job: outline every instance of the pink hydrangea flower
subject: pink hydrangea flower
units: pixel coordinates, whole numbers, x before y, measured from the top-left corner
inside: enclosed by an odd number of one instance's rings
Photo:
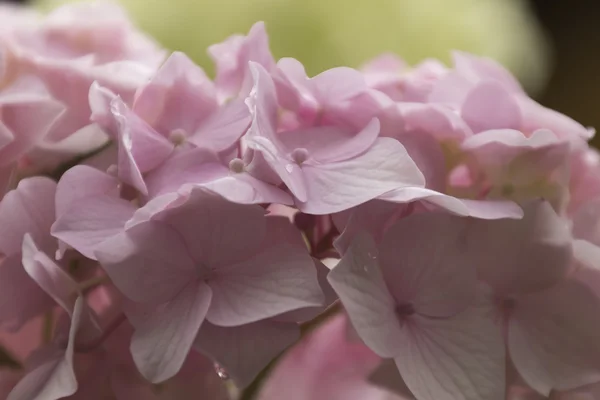
[[[436,213],[423,213],[402,219],[388,231],[378,247],[369,234],[358,234],[344,256],[329,275],[328,279],[340,297],[359,336],[378,355],[385,358],[393,358],[408,388],[420,399],[504,399],[504,346],[500,327],[491,316],[492,303],[486,291],[478,287],[476,280],[476,262],[464,255],[465,220]],[[428,246],[421,246],[425,240]]]
[[[143,375],[154,382],[161,382],[174,375],[180,368],[205,320],[214,325],[229,327],[253,323],[295,309],[321,305],[323,299],[312,260],[300,247],[274,243],[261,207],[234,204],[214,194],[200,190],[193,190],[184,204],[155,214],[149,221],[140,223],[102,244],[95,252],[101,263],[117,286],[133,301],[145,305],[144,313],[140,314],[132,344],[133,356]],[[214,229],[219,229],[219,236],[213,236]]]

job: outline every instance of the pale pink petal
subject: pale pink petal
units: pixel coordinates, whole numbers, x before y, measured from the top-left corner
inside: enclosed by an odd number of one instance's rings
[[[17,82],[10,88],[4,90],[0,96],[0,106],[2,110],[2,116],[0,121],[5,138],[9,131],[13,138],[11,142],[0,148],[0,165],[5,165],[17,159],[33,147],[36,143],[44,138],[55,125],[63,115],[65,110],[64,105],[52,98],[44,87],[37,83],[29,84],[29,82]],[[25,76],[22,80],[26,81],[31,78]]]
[[[239,388],[243,388],[250,384],[263,369],[277,356],[300,338],[300,331],[298,325],[266,320],[235,327],[221,327],[208,323],[203,324],[194,343],[194,348],[214,359],[231,377]]]
[[[357,233],[362,231],[367,232],[372,236],[375,242],[379,243],[386,229],[406,211],[406,206],[380,200],[373,200],[354,208],[349,211],[349,216],[344,226],[340,226],[340,218],[334,218],[337,227],[342,233],[335,239],[334,244],[336,250],[343,255],[350,245]]]
[[[126,231],[110,238],[97,246],[94,253],[97,258],[114,283],[126,296],[135,301],[159,304],[171,299],[179,293],[196,274],[194,263],[190,257],[183,241],[174,229],[162,223],[150,221],[133,226]]]
[[[600,197],[599,197],[587,202],[580,207],[573,217],[573,225],[572,229],[574,238],[583,239],[600,246]]]
[[[102,86],[97,82],[95,80],[90,87],[88,97],[89,104],[91,111],[90,120],[98,125],[109,134],[116,138],[118,129],[118,125],[113,116],[111,110],[111,102],[118,96],[109,89]]]
[[[180,151],[176,153],[162,164],[161,166],[147,174],[145,179],[148,190],[148,196],[154,197],[171,192],[176,192],[183,185],[189,183],[195,183],[199,184],[213,181],[223,177],[229,175],[230,171],[213,152],[205,149],[200,148]]]
[[[433,136],[420,131],[405,134],[391,135],[389,136],[397,139],[406,149],[409,155],[414,161],[425,177],[426,187],[433,190],[444,191],[446,188],[448,177],[446,158],[440,141]]]
[[[118,180],[114,177],[94,168],[84,165],[77,165],[64,173],[58,183],[56,190],[56,215],[60,216],[66,213],[75,203],[88,197],[116,192],[118,184]]]
[[[149,82],[138,89],[132,111],[157,131],[167,136],[173,131],[181,131],[188,135],[192,135],[209,115],[217,109],[216,93],[212,83],[201,68],[181,52],[173,52]]]
[[[410,391],[400,373],[393,359],[385,359],[380,364],[369,376],[368,380],[379,387],[384,388],[396,394],[408,399],[414,399],[414,395]]]
[[[63,270],[55,263],[43,252],[39,250],[30,235],[26,234],[23,241],[23,256],[22,260],[23,266],[28,275],[58,304],[66,311],[72,315],[75,306],[76,296],[79,291],[77,283]]]
[[[202,263],[213,269],[246,259],[259,250],[265,236],[265,228],[264,209],[255,205],[245,205],[233,203],[214,193],[202,188],[197,188],[192,190],[186,202],[178,207],[169,208],[155,215],[153,219],[162,221],[172,227],[180,233],[187,250],[195,262]]]
[[[575,280],[566,280],[552,288],[535,294],[519,297],[509,318],[508,347],[512,361],[520,374],[529,385],[544,395],[548,395],[552,389],[565,390],[600,381],[600,347],[596,336],[600,329],[600,319],[597,311],[600,304],[597,296],[584,284]]]
[[[155,168],[167,159],[173,150],[173,144],[158,133],[139,117],[130,110],[118,97],[111,102],[111,111],[117,123],[119,144],[119,159],[118,170],[119,178],[145,194],[146,189],[143,181],[142,174]]]
[[[470,127],[475,134],[490,129],[519,129],[521,125],[521,113],[518,105],[512,93],[500,84],[492,81],[485,81],[470,91],[462,105],[461,116]]]
[[[134,361],[144,377],[154,383],[160,383],[174,376],[181,368],[190,350],[204,319],[211,300],[211,289],[202,282],[190,282],[175,298],[153,310],[147,312],[135,325],[135,332],[132,338],[131,349]]]
[[[241,136],[246,132],[250,125],[251,121],[251,117],[247,105],[241,100],[234,100],[221,107],[204,121],[197,130],[193,132],[188,141],[199,147],[209,149],[215,152],[220,152],[228,149],[235,145]]]
[[[313,259],[317,272],[317,279],[324,296],[324,301],[322,306],[316,307],[309,307],[291,311],[272,318],[278,321],[297,322],[304,322],[309,321],[316,317],[324,311],[338,299],[337,295],[327,280],[327,276],[330,270],[324,263],[317,259]]]
[[[568,271],[572,257],[571,236],[565,222],[561,219],[546,201],[534,201],[524,207],[525,215],[522,220],[503,219],[494,221],[474,220],[469,223],[468,244],[470,249],[469,253],[478,265],[478,277],[491,285],[494,290],[500,293],[520,293],[547,288],[558,282]]]
[[[269,42],[265,27],[263,22],[257,22],[252,27],[247,36],[235,35],[221,43],[213,45],[208,48],[208,53],[216,65],[217,72],[215,82],[218,89],[223,97],[245,96],[250,90],[252,84],[250,73],[248,66],[249,62],[255,62],[263,66],[269,71],[275,68],[275,62],[269,48]]]
[[[45,293],[27,273],[23,267],[22,262],[22,257],[20,252],[4,258],[0,264],[0,326],[16,331],[26,322],[37,315],[42,314],[54,306],[52,299]]]
[[[287,132],[279,135],[280,141],[291,154],[296,149],[304,149],[308,150],[309,157],[320,163],[327,163],[345,160],[358,156],[368,150],[374,144],[378,137],[380,124],[378,120],[374,118],[358,133],[352,133],[336,127],[316,127],[299,131],[291,132]]]
[[[52,226],[51,231],[52,235],[75,249],[88,258],[95,260],[95,249],[101,243],[122,231],[126,223],[134,214],[135,208],[131,203],[111,195],[101,195],[96,197],[91,197],[72,205],[68,211],[57,219]]]
[[[22,379],[8,396],[7,400],[57,400],[72,395],[77,391],[78,387],[77,379],[75,374],[73,362],[75,341],[75,337],[78,331],[85,301],[81,296],[76,301],[69,331],[69,336],[67,348],[63,351],[56,349],[54,353],[49,354],[47,359]]]
[[[586,140],[590,139],[593,133],[577,122],[570,118],[558,112],[542,106],[530,98],[524,97],[519,99],[519,103],[523,117],[523,124],[521,129],[526,132],[533,132],[540,129],[548,129],[555,133],[560,138],[564,140],[572,140],[576,141],[582,139]]]
[[[395,312],[396,302],[388,290],[379,266],[377,249],[371,237],[365,234],[358,234],[341,260],[328,275],[328,280],[338,295],[347,312],[354,327],[364,342],[379,355],[383,357],[395,357],[402,351],[397,340],[402,334],[400,323]]]
[[[408,130],[423,132],[441,140],[448,139],[456,139],[461,140],[472,135],[472,131],[459,115],[450,108],[443,105],[424,103],[398,103],[397,106],[404,120],[405,125]]]
[[[396,364],[408,387],[419,400],[505,400],[505,346],[502,338],[501,329],[493,320],[493,309],[488,299],[480,298],[471,307],[449,319],[434,319],[418,316],[408,322],[406,327],[396,339],[401,345],[401,351],[395,358]]]
[[[400,400],[392,394],[370,384],[366,380],[367,374],[375,368],[380,359],[362,343],[350,340],[345,336],[348,323],[346,317],[341,314],[329,320],[305,337],[296,345],[287,352],[279,362],[261,389],[258,399],[263,400],[275,400],[284,397],[289,400]]]
[[[16,188],[5,195],[0,204],[0,252],[6,255],[10,255],[20,251],[25,233],[29,233],[40,246],[45,249],[53,245],[52,239],[49,235],[50,227],[54,221],[55,213],[55,204],[54,199],[56,188],[56,183],[50,179],[43,177],[34,177],[21,180]]]
[[[297,207],[303,212],[311,214],[325,214],[339,212],[373,199],[395,189],[405,186],[424,186],[424,177],[401,144],[392,138],[379,138],[371,148],[361,155],[348,160],[329,164],[315,165],[307,164],[302,166],[302,171],[308,186],[308,202],[298,202]]]
[[[512,93],[523,93],[523,90],[517,80],[502,66],[497,62],[489,58],[476,56],[465,52],[458,51],[454,51],[452,55],[455,68],[472,82],[476,82],[483,79],[496,81]]]
[[[283,243],[273,246],[251,258],[234,265],[223,267],[213,272],[207,282],[213,292],[213,299],[206,318],[212,323],[221,326],[236,326],[258,321],[289,311],[303,308],[323,305],[324,299],[317,278],[316,267],[305,249]]]
[[[219,194],[232,202],[246,204],[272,203],[293,204],[291,196],[277,187],[259,180],[244,171],[236,172],[224,165],[213,152],[201,148],[179,152],[169,159],[161,166],[147,175],[145,179],[150,197],[161,196],[168,193],[177,192],[187,193],[195,187],[202,187]]]
[[[335,107],[341,102],[348,100],[367,90],[367,86],[363,74],[356,70],[348,67],[337,67],[325,71],[316,76],[311,79],[311,84],[316,98],[319,103],[325,106]]]
[[[266,162],[279,177],[298,201],[304,202],[308,199],[306,179],[300,166],[289,159],[282,157],[272,141],[265,137],[259,136],[250,136],[248,144],[254,150],[259,150]],[[254,122],[251,130],[257,125]]]
[[[476,291],[476,261],[466,253],[465,239],[468,220],[445,214],[431,212],[411,215],[400,220],[387,231],[379,247],[379,261],[386,284],[398,304],[411,304],[417,314],[433,318],[448,317],[465,310],[472,302]]]
[[[430,189],[417,187],[407,187],[396,189],[378,197],[378,199],[397,203],[407,203],[416,201],[420,201],[460,216],[468,216],[476,218],[493,220],[506,218],[519,219],[523,217],[523,211],[516,203],[509,201],[499,201],[487,200],[483,201],[459,199]]]

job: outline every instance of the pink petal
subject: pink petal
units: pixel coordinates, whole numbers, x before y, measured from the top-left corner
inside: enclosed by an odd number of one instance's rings
[[[324,295],[324,301],[322,306],[316,307],[309,307],[291,311],[272,318],[278,321],[287,322],[305,322],[313,319],[322,313],[338,299],[337,295],[327,280],[327,276],[330,270],[321,260],[313,259],[317,272],[317,278],[320,287]]]
[[[117,95],[109,89],[102,86],[97,82],[95,80],[90,87],[88,97],[89,105],[91,110],[90,121],[91,121],[97,124],[104,130],[115,138],[117,134],[118,128],[117,124],[111,111],[111,102],[118,97]]]
[[[424,178],[414,162],[408,155],[404,147],[394,139],[386,138],[379,138],[371,148],[361,155],[348,160],[329,164],[302,166],[302,171],[308,186],[308,202],[297,203],[297,207],[303,212],[318,215],[338,212],[356,206],[400,187],[407,186],[424,186]]]
[[[195,183],[199,184],[213,181],[229,175],[230,171],[219,159],[213,152],[205,149],[191,149],[177,152],[159,167],[147,175],[146,180],[149,196],[154,197],[171,192],[177,192],[182,185],[189,183]]]
[[[56,215],[61,216],[67,212],[77,201],[81,201],[85,198],[112,192],[116,192],[118,184],[118,180],[114,177],[107,174],[97,169],[84,165],[77,165],[64,173],[58,183],[56,190]]]
[[[456,69],[470,80],[476,82],[480,80],[487,79],[497,82],[512,93],[523,93],[523,90],[517,80],[505,68],[495,61],[489,58],[475,56],[465,52],[453,51],[453,60]]]
[[[169,300],[177,295],[196,274],[194,263],[189,256],[185,244],[175,230],[167,225],[159,222],[149,221],[134,226],[126,231],[110,238],[97,246],[94,253],[103,267],[117,287],[129,298],[138,302],[151,302],[156,305]]]
[[[535,201],[523,207],[526,214],[522,220],[511,220],[507,219],[492,221],[474,220],[469,223],[468,244],[471,254],[478,266],[478,276],[493,287],[497,293],[520,293],[538,290],[550,287],[564,277],[570,265],[572,255],[571,236],[563,220],[559,217],[546,201]]]
[[[53,354],[49,355],[47,360],[25,376],[17,385],[9,395],[7,400],[57,400],[74,394],[77,390],[78,386],[73,364],[75,337],[78,331],[85,300],[81,296],[76,300],[70,327],[68,345],[64,352],[58,350]]]
[[[201,68],[181,52],[173,52],[150,81],[138,89],[133,106],[133,112],[157,131],[167,135],[179,129],[189,135],[193,134],[208,116],[217,109],[216,93],[212,83]]]
[[[565,390],[600,381],[600,350],[597,339],[597,333],[600,329],[600,319],[597,312],[600,303],[597,297],[583,284],[575,280],[566,280],[548,290],[518,298],[514,310],[509,318],[508,345],[511,358],[518,371],[528,384],[542,394],[548,395],[552,389]]]
[[[476,303],[461,313],[449,319],[432,319],[419,316],[415,317],[396,339],[402,344],[401,351],[395,358],[396,364],[408,387],[417,399],[430,400],[505,400],[505,350],[500,327],[493,322],[491,302],[481,297]]]
[[[122,231],[127,221],[133,216],[135,208],[131,203],[111,195],[101,195],[93,198],[87,198],[71,206],[68,212],[58,218],[52,226],[51,232],[53,236],[59,239],[75,249],[88,258],[95,260],[96,256],[94,253],[98,245]]]
[[[54,221],[54,217],[56,182],[44,177],[33,177],[21,180],[16,189],[6,194],[0,204],[0,252],[7,255],[14,254],[20,252],[24,234],[29,233],[36,242],[44,249],[55,245],[49,235],[50,227]]]
[[[317,278],[316,270],[312,260],[305,250],[288,244],[277,244],[249,259],[236,264],[224,267],[214,272],[207,282],[213,292],[213,299],[206,318],[212,323],[221,326],[236,326],[254,322],[286,312],[306,307],[321,306],[324,300]]]
[[[197,188],[192,190],[186,202],[178,207],[167,209],[155,215],[154,219],[169,225],[179,233],[190,255],[195,262],[205,264],[208,268],[216,269],[236,262],[245,260],[259,250],[265,236],[265,212],[260,206],[235,204],[214,193],[202,188]]]
[[[518,105],[512,94],[500,84],[492,81],[485,81],[480,84],[470,91],[462,106],[461,115],[465,122],[470,126],[474,133],[478,133],[486,130],[495,129],[519,129],[521,125],[521,113]]]
[[[388,290],[379,266],[377,249],[371,237],[365,234],[358,234],[341,260],[328,275],[328,280],[338,295],[347,312],[354,327],[362,339],[374,352],[383,357],[395,357],[401,352],[397,339],[402,335],[400,324],[395,312],[396,302]]]
[[[367,86],[363,74],[356,70],[348,67],[337,67],[325,71],[311,79],[311,85],[314,91],[314,94],[318,102],[323,105],[336,106],[341,102],[348,100],[367,90]]]
[[[199,329],[203,322],[211,300],[211,289],[202,282],[192,282],[181,291],[175,298],[151,311],[146,312],[143,319],[135,323],[135,332],[132,338],[131,349],[134,361],[145,378],[154,383],[160,383],[174,376],[181,368],[191,348]]]
[[[79,291],[77,283],[63,270],[55,263],[43,252],[39,250],[30,235],[26,234],[23,241],[23,257],[22,261],[24,269],[31,278],[58,304],[71,315],[75,306],[75,296]]]
[[[473,135],[472,131],[466,123],[452,109],[442,105],[426,103],[398,103],[397,106],[404,120],[407,129],[414,131],[423,132],[436,138],[441,140],[446,139],[456,139],[460,140]]]
[[[243,388],[250,384],[263,369],[277,356],[300,338],[300,332],[298,326],[294,324],[276,322],[267,320],[234,327],[220,327],[206,322],[200,330],[194,345],[196,349],[212,358],[224,368],[239,388]]]
[[[573,222],[573,227],[572,229],[574,238],[584,239],[597,245],[600,245],[600,197],[587,202],[581,206],[572,218]]]
[[[215,152],[220,152],[228,149],[235,145],[241,136],[246,132],[250,125],[251,121],[251,117],[247,105],[241,100],[233,100],[220,108],[206,119],[203,122],[198,129],[194,131],[188,141],[199,147],[209,149]]]
[[[272,141],[277,141],[276,131],[278,114],[278,106],[276,89],[272,78],[262,65],[251,62],[249,66],[254,81],[254,85],[252,91],[246,101],[253,118],[251,126],[248,133],[249,137],[262,136]]]
[[[406,187],[393,190],[379,197],[378,199],[398,203],[406,203],[418,201],[432,205],[436,208],[442,209],[459,216],[468,216],[476,218],[493,220],[506,218],[519,219],[523,217],[523,211],[516,203],[509,201],[483,201],[459,199],[448,195],[425,188],[415,187]]]
[[[307,183],[302,170],[299,165],[290,160],[283,157],[273,143],[265,137],[259,136],[250,136],[248,144],[254,150],[260,151],[264,159],[298,201],[306,202],[308,198],[307,190]]]
[[[11,87],[4,89],[0,97],[0,105],[2,109],[2,117],[0,122],[5,136],[9,134],[14,138],[11,142],[0,148],[0,164],[5,165],[17,159],[32,148],[39,141],[49,133],[63,115],[65,111],[64,105],[52,98],[45,87],[40,82],[27,82],[32,78],[26,77],[18,81]]]
[[[369,376],[368,381],[381,388],[384,388],[406,399],[414,399],[415,397],[408,388],[397,367],[393,359],[384,359],[379,365]]]
[[[35,316],[42,314],[54,306],[52,299],[45,293],[27,273],[23,267],[22,262],[22,257],[20,252],[3,259],[0,265],[0,326],[6,326],[8,329],[16,331],[26,322]]]
[[[340,254],[344,254],[357,234],[362,231],[367,232],[372,236],[375,242],[379,243],[385,231],[389,226],[390,221],[395,221],[405,210],[406,206],[380,200],[373,200],[349,210],[349,216],[343,228],[339,225],[339,223],[334,216],[334,221],[341,233],[334,241],[335,248]]]
[[[391,293],[399,304],[411,304],[417,314],[433,318],[448,317],[462,311],[472,303],[476,289],[476,263],[465,251],[464,243],[467,225],[467,220],[449,215],[436,213],[420,213],[403,218],[387,231],[379,247],[379,260],[384,278]]]
[[[119,98],[111,101],[111,109],[118,126],[119,152],[119,178],[144,193],[146,189],[143,181],[142,174],[155,168],[167,159],[173,150],[173,145],[167,139],[160,135],[155,131],[145,122],[130,110],[127,107]]]
[[[556,111],[544,107],[531,99],[525,97],[520,100],[520,106],[523,117],[523,125],[521,129],[526,132],[532,132],[541,129],[548,129],[555,133],[558,138],[565,140],[578,140],[582,139],[587,140],[591,138],[590,131],[580,124],[572,119]]]
[[[202,148],[179,152],[169,159],[161,166],[147,175],[146,179],[149,195],[155,197],[171,192],[187,192],[196,186],[205,188],[221,195],[232,202],[246,204],[270,203],[293,204],[291,196],[275,186],[259,180],[245,172],[234,172],[220,161],[215,154]]]
[[[380,124],[376,118],[373,118],[362,130],[355,134],[350,133],[337,127],[316,127],[308,129],[280,134],[280,140],[287,150],[291,153],[296,149],[301,148],[307,149],[310,157],[319,163],[327,163],[346,160],[358,156],[368,150],[374,144],[378,137]]]
[[[248,69],[249,62],[255,62],[263,66],[268,70],[275,69],[275,62],[269,50],[269,42],[265,27],[263,22],[257,22],[251,28],[247,36],[235,35],[223,42],[209,47],[208,52],[210,56],[216,65],[217,72],[215,80],[216,85],[220,92],[222,97],[244,96],[249,92],[251,85],[250,73]]]
[[[370,384],[366,380],[366,376],[379,363],[379,358],[360,342],[351,341],[346,337],[347,321],[346,317],[341,314],[329,320],[305,337],[296,345],[287,352],[279,362],[261,389],[258,399],[263,400],[273,400],[285,397],[289,400],[401,400],[391,394]],[[295,389],[290,391],[291,386]]]

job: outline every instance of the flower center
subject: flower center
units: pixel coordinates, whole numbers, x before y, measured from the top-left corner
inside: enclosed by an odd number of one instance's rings
[[[182,129],[175,129],[170,133],[169,137],[169,141],[175,145],[176,146],[178,146],[184,143],[185,143],[187,137],[185,131]]]
[[[395,310],[396,314],[400,320],[400,321],[404,321],[405,320],[412,315],[415,314],[416,311],[414,307],[411,303],[402,303],[404,304],[399,304],[397,305]]]
[[[305,148],[297,148],[292,151],[291,156],[291,157],[296,164],[300,165],[305,162],[308,158],[309,154],[307,149]]]
[[[244,172],[245,168],[245,164],[244,161],[239,158],[233,158],[229,163],[229,167],[230,171],[236,173],[240,173]]]

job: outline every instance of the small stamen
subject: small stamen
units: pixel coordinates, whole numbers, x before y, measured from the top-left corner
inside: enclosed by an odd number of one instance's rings
[[[187,137],[185,131],[181,129],[175,129],[170,133],[169,137],[169,141],[175,145],[176,146],[178,146],[184,143],[185,143]]]
[[[303,163],[308,159],[309,155],[308,150],[304,148],[297,148],[292,152],[291,156],[295,163],[299,165]]]
[[[240,173],[244,172],[245,168],[245,164],[244,161],[239,158],[235,158],[229,162],[229,170],[235,173]]]

